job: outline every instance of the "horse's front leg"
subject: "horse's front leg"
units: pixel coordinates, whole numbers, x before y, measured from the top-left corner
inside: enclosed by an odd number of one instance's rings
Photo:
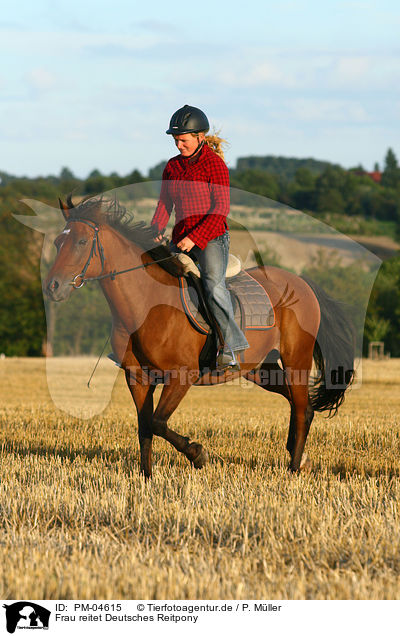
[[[201,468],[208,462],[208,454],[201,444],[194,442],[190,442],[188,437],[183,436],[168,428],[168,420],[186,394],[192,383],[198,379],[194,377],[193,382],[183,383],[176,379],[170,380],[163,388],[160,399],[152,419],[152,432],[156,435],[162,437],[174,446],[177,450],[185,455],[195,468]]]
[[[140,450],[140,471],[147,478],[151,477],[152,465],[152,441],[153,435],[152,431],[153,401],[153,397],[155,385],[149,382],[146,374],[144,374],[139,363],[132,350],[132,342],[130,337],[121,324],[116,323],[113,328],[112,337],[111,341],[114,354],[124,370],[127,384],[133,398],[136,407],[138,420],[138,431]]]
[[[147,478],[151,477],[152,467],[152,440],[153,436],[152,427],[153,405],[153,397],[155,385],[148,382],[140,370],[133,371],[132,367],[125,368],[125,375],[128,386],[136,406],[138,419],[138,431],[140,450],[140,472]]]

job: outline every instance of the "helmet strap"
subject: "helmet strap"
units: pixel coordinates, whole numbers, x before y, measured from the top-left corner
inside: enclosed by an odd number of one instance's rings
[[[206,140],[202,140],[198,145],[194,152],[190,155],[184,158],[189,159],[191,158],[199,152],[204,145],[205,141]]]

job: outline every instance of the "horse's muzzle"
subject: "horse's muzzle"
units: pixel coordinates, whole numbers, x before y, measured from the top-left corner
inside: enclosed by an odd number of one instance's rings
[[[72,286],[68,283],[63,282],[53,276],[44,286],[44,291],[48,298],[53,301],[61,301],[66,299],[70,294],[72,290]]]

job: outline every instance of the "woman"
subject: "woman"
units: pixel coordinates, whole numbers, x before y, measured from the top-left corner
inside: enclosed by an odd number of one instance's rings
[[[225,340],[224,350],[217,357],[217,369],[239,370],[240,366],[236,356],[249,347],[247,340],[235,322],[230,295],[226,288],[225,279],[229,250],[229,234],[226,219],[229,212],[229,173],[223,158],[220,139],[215,136],[205,136],[209,129],[209,122],[204,112],[197,108],[185,105],[173,114],[167,134],[173,135],[175,142],[180,154],[169,160],[164,170],[160,198],[151,223],[155,228],[156,241],[161,241],[173,207],[175,205],[176,221],[173,230],[171,248],[177,251],[187,252],[199,264],[203,286],[210,306],[219,324]]]

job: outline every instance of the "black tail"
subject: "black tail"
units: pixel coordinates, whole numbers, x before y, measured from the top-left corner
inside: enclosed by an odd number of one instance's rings
[[[329,416],[335,415],[344,398],[345,391],[350,386],[354,379],[355,335],[353,325],[343,309],[347,306],[333,299],[312,281],[304,279],[313,291],[319,303],[321,312],[321,320],[313,355],[318,374],[310,390],[310,402],[313,409],[317,411],[329,411]]]

